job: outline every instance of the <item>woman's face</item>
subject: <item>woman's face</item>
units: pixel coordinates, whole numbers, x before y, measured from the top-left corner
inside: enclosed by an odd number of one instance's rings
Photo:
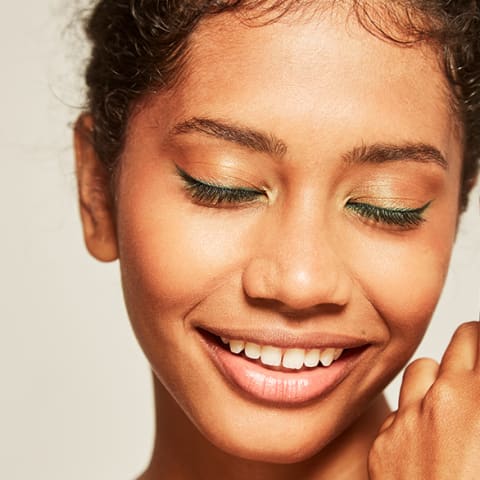
[[[360,414],[413,354],[428,324],[443,285],[456,228],[460,175],[461,141],[450,109],[447,89],[435,55],[427,48],[401,48],[379,39],[340,16],[328,15],[321,19],[295,21],[287,18],[267,26],[250,28],[228,16],[218,16],[202,23],[193,38],[183,81],[171,92],[151,96],[132,116],[118,174],[116,215],[117,237],[126,302],[133,327],[158,379],[193,423],[216,445],[241,457],[288,462],[306,458],[326,445]]]

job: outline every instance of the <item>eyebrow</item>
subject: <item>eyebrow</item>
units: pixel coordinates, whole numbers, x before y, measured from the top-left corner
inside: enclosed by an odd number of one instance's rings
[[[176,135],[196,132],[204,134],[239,145],[255,152],[266,153],[272,156],[281,158],[286,154],[287,150],[286,144],[271,134],[267,134],[263,132],[213,119],[199,117],[195,117],[178,124],[172,129],[172,133]]]
[[[255,152],[266,153],[281,158],[288,152],[286,143],[271,134],[215,119],[200,117],[194,117],[175,125],[171,131],[172,135],[178,135],[196,132],[239,145]],[[406,142],[401,144],[377,143],[356,147],[344,154],[342,158],[346,164],[381,163],[403,161],[412,161],[422,163],[434,163],[446,170],[448,169],[448,162],[439,150],[430,144]]]
[[[408,142],[403,144],[378,143],[356,147],[344,155],[343,158],[346,163],[362,164],[363,163],[380,163],[400,161],[412,161],[422,163],[431,163],[436,164],[448,171],[448,162],[439,150],[431,145],[423,143],[412,143]]]

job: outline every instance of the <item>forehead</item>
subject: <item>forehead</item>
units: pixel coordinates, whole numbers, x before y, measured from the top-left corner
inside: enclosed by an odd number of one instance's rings
[[[332,145],[345,144],[345,132],[354,136],[357,142],[406,141],[427,141],[434,144],[447,156],[460,156],[460,142],[450,100],[449,88],[436,51],[428,44],[419,44],[414,47],[403,47],[375,36],[357,23],[355,17],[339,10],[331,10],[309,17],[287,16],[267,24],[246,24],[232,14],[217,15],[204,20],[192,35],[183,78],[174,92],[171,120],[182,116],[203,116],[232,119],[236,122],[271,131],[294,142],[292,132],[308,135],[312,138],[329,138]]]

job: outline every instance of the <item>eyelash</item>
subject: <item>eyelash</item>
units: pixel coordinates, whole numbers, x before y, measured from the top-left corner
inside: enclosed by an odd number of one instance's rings
[[[177,172],[185,183],[188,192],[194,201],[202,205],[211,207],[236,206],[253,202],[262,196],[267,194],[263,191],[253,189],[234,187],[227,187],[211,183],[207,183],[190,176],[189,174],[177,167]],[[371,220],[375,223],[401,227],[406,229],[417,227],[426,220],[422,215],[431,203],[431,201],[421,207],[415,209],[397,208],[386,208],[360,202],[348,201],[345,207],[367,220]]]
[[[187,191],[196,202],[202,205],[215,207],[228,206],[239,206],[243,204],[250,203],[258,199],[259,196],[265,195],[264,191],[246,188],[232,187],[227,187],[204,182],[192,177],[184,171],[177,167],[177,171],[180,176],[185,182]]]
[[[431,201],[421,207],[415,209],[399,208],[388,208],[380,207],[369,204],[358,202],[350,201],[346,203],[346,207],[367,220],[371,220],[375,223],[379,223],[394,226],[398,226],[407,229],[417,227],[426,220],[423,216],[424,211],[428,208],[431,203]]]

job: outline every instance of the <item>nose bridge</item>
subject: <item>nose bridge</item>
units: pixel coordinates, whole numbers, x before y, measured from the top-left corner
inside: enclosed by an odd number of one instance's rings
[[[253,298],[265,298],[277,301],[292,309],[303,310],[322,304],[333,304],[341,306],[347,304],[351,291],[351,281],[341,255],[340,249],[334,229],[329,227],[327,219],[328,214],[319,208],[315,209],[306,201],[299,202],[296,208],[291,208],[286,212],[272,216],[268,225],[261,233],[244,274],[244,283],[246,294]]]

